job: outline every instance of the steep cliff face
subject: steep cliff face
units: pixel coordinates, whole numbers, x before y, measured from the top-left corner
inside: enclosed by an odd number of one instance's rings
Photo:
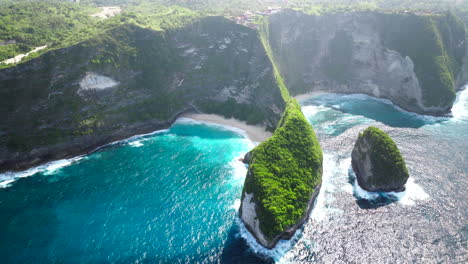
[[[323,158],[322,150],[311,126],[302,114],[300,106],[295,99],[291,99],[288,103],[282,118],[272,137],[255,148],[250,154],[246,155],[245,161],[249,163],[249,168],[244,186],[240,211],[241,218],[247,228],[253,235],[259,243],[268,248],[273,248],[280,239],[290,239],[298,228],[305,222],[309,215],[320,189],[322,176],[322,164]]]
[[[262,29],[273,52],[273,57],[287,85],[293,95],[315,91],[323,91],[347,93],[363,93],[378,97],[387,98],[404,109],[414,112],[433,115],[444,115],[448,113],[455,98],[455,80],[459,74],[465,52],[465,29],[454,16],[419,16],[412,14],[391,14],[371,12],[340,13],[316,16],[290,10],[286,10],[269,18]]]
[[[183,111],[201,111],[220,114],[264,126],[272,130],[276,125],[284,108],[284,101],[277,86],[271,65],[254,30],[238,25],[220,17],[210,17],[201,19],[183,28],[171,31],[155,31],[131,25],[121,25],[98,37],[67,48],[49,52],[37,58],[11,68],[0,70],[0,111],[3,118],[0,124],[0,171],[25,168],[48,160],[64,158],[84,153],[104,144],[133,135],[168,127]]]
[[[375,127],[370,127],[360,133],[352,152],[352,166],[357,178],[359,185],[364,189],[370,191],[383,191],[387,192],[394,191],[403,191],[409,176],[407,168],[403,158],[394,141],[383,131]]]

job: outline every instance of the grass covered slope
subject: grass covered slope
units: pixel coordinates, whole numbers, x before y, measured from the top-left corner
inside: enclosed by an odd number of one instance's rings
[[[306,213],[311,197],[321,182],[323,153],[312,127],[305,118],[298,103],[295,99],[291,99],[287,104],[285,111],[273,136],[253,150],[249,168],[249,172],[244,185],[243,196],[253,193],[256,206],[256,214],[260,225],[260,229],[266,239],[271,242],[278,239],[281,234],[298,223]]]
[[[409,176],[408,170],[401,154],[395,143],[388,134],[376,127],[370,127],[360,133],[357,141],[352,153],[352,162],[353,168],[357,175],[359,185],[363,188],[370,191],[401,191]]]
[[[268,60],[255,30],[239,25],[222,17],[202,17],[184,8],[168,8],[159,10],[164,16],[127,13],[123,14],[118,20],[108,24],[109,29],[87,40],[63,49],[54,49],[40,56],[0,70],[0,113],[7,113],[0,123],[0,171],[26,168],[47,161],[79,155],[115,140],[168,127],[181,112],[188,111],[200,111],[234,117],[252,124],[262,125],[273,131],[280,119],[285,104],[275,79],[272,66]],[[90,72],[113,80],[119,84],[110,88],[82,90],[81,83]]]
[[[71,45],[87,37],[97,30],[99,19],[90,16],[92,13],[99,12],[100,9],[87,5],[64,2],[14,1],[0,2],[0,61],[13,57],[20,53],[26,53],[39,46],[46,45],[54,47]]]
[[[444,15],[420,15],[410,14],[406,15],[396,14],[385,14],[382,18],[382,27],[381,31],[386,45],[390,48],[399,52],[404,56],[410,57],[414,63],[414,70],[423,90],[422,98],[425,106],[432,107],[437,107],[447,105],[451,105],[455,98],[455,80],[461,68],[465,50],[465,27],[458,17],[449,12]]]

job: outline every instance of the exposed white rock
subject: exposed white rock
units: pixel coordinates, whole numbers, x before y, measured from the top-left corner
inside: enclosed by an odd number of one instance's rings
[[[183,56],[196,55],[197,53],[197,49],[193,47],[192,47],[188,49],[184,51],[184,52]]]
[[[121,13],[122,9],[118,6],[105,6],[107,7],[102,7],[102,11],[98,13],[90,15],[93,17],[97,17],[102,19],[106,19],[114,16],[120,13]]]
[[[261,241],[261,243],[265,245],[269,244],[269,243],[265,238],[259,227],[259,222],[257,218],[256,211],[255,207],[257,206],[255,204],[253,200],[254,193],[248,194],[246,192],[243,200],[242,203],[242,216],[241,216],[244,223],[249,230],[254,233],[257,239]]]
[[[290,57],[291,52],[298,43],[305,46],[300,51],[305,63],[304,72],[295,76],[284,76],[303,87],[302,81],[310,91],[316,91],[346,93],[362,93],[391,100],[399,106],[408,111],[421,112],[436,112],[443,111],[443,107],[429,107],[424,104],[422,89],[414,69],[414,62],[408,57],[388,48],[384,43],[372,15],[363,15],[343,14],[337,15],[332,18],[325,16],[314,17],[314,26],[310,26],[310,21],[304,18],[302,13],[290,11],[271,17],[272,27],[275,26],[280,29],[277,33],[278,38],[272,40],[272,46],[277,54],[282,54],[286,57]],[[350,76],[345,83],[331,80],[324,72],[322,62],[330,56],[330,48],[335,35],[342,32],[351,37],[351,59],[349,69]],[[316,36],[309,39],[304,36]],[[286,59],[279,56],[279,61]],[[458,82],[463,83],[463,78]]]
[[[80,87],[79,91],[78,89],[78,94],[82,95],[84,91],[93,90],[102,90],[114,87],[118,85],[119,83],[111,78],[92,72],[88,72],[81,80],[79,83]]]

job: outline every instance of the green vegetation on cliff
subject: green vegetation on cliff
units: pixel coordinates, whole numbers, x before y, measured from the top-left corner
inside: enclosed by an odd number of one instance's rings
[[[376,127],[370,127],[359,134],[358,143],[363,140],[367,141],[371,146],[369,154],[371,158],[372,170],[373,177],[368,180],[370,185],[379,186],[390,184],[398,180],[406,180],[409,176],[406,165],[400,152],[395,143],[388,134]]]
[[[276,130],[271,138],[261,144],[253,150],[252,159],[250,163],[248,176],[244,186],[244,193],[254,193],[254,197],[257,207],[257,216],[260,222],[260,229],[267,239],[272,239],[294,225],[304,216],[311,196],[321,182],[323,153],[312,127],[301,112],[300,106],[295,99],[291,99],[288,103]]]
[[[270,39],[269,35],[270,33],[268,19],[264,18],[260,20],[261,26],[261,28],[259,32],[259,36],[268,58],[273,66],[274,73],[276,80],[278,86],[281,92],[281,94],[286,103],[290,98],[289,90],[286,86],[280,71],[277,66],[274,54],[269,43],[269,39]]]
[[[179,7],[158,10],[166,15],[161,17],[157,14],[140,14],[133,17],[132,11],[113,21],[109,19],[108,29],[70,47],[52,50],[34,59],[0,70],[0,113],[12,113],[0,123],[0,130],[4,132],[0,137],[0,147],[12,152],[28,152],[35,148],[66,144],[84,137],[106,139],[120,131],[132,131],[132,126],[149,130],[169,126],[175,117],[183,111],[198,109],[202,111],[237,118],[252,124],[260,124],[273,131],[284,108],[284,101],[278,88],[269,63],[255,30],[237,24],[223,17],[199,17],[192,11]],[[109,77],[120,84],[109,89],[80,91],[80,81],[90,72]],[[223,89],[226,96],[219,97]],[[151,19],[153,15],[160,18]],[[99,144],[108,142],[90,143]]]
[[[464,46],[455,40],[458,38],[464,41],[465,29],[463,24],[454,15],[450,13],[444,16],[437,15],[393,14],[386,14],[382,21],[382,27],[381,31],[387,46],[399,52],[404,56],[410,57],[414,63],[414,69],[420,83],[423,88],[423,99],[426,106],[438,106],[451,104],[455,97],[455,79],[461,67],[464,50]]]
[[[123,25],[130,24],[159,31],[167,31],[176,30],[195,22],[203,16],[201,14],[182,7],[174,6],[163,6],[148,2],[143,2],[126,7],[120,15],[103,20],[90,15],[101,12],[101,8],[88,5],[64,2],[36,2],[23,1],[19,2],[8,2],[0,5],[0,62],[19,54],[28,52],[38,46],[48,45],[48,49],[40,51],[43,53],[49,50],[71,46],[83,41],[104,35],[110,30]],[[0,65],[3,68],[13,66],[9,65]]]
[[[59,43],[63,44],[62,46],[73,44],[89,35],[96,30],[98,19],[90,16],[93,12],[99,12],[99,9],[88,5],[79,5],[67,2],[35,2],[22,1],[18,2],[8,2],[0,4],[0,42],[10,43],[6,45],[0,45],[0,61],[7,59],[21,53],[25,53],[31,50],[35,47],[45,45],[53,46]]]

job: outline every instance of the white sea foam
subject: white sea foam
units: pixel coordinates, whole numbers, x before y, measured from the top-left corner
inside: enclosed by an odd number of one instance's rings
[[[245,239],[251,250],[257,254],[273,258],[277,262],[282,260],[285,255],[296,243],[300,239],[301,232],[297,231],[294,235],[290,240],[280,240],[277,244],[273,249],[268,249],[259,244],[249,231],[248,231],[240,218],[236,218],[238,226],[239,224],[241,237]]]
[[[367,200],[373,200],[383,196],[384,197],[392,199],[397,199],[400,204],[405,205],[412,206],[410,205],[415,205],[416,201],[421,201],[426,200],[430,198],[429,196],[420,185],[418,185],[412,177],[409,178],[405,186],[406,187],[405,191],[401,192],[370,192],[365,190],[360,187],[358,183],[352,168],[349,168],[350,172],[354,178],[353,190],[356,197]]]
[[[67,159],[55,161],[48,165],[44,172],[44,175],[51,175],[58,171],[62,168],[70,165],[74,162],[75,162],[81,159],[81,157],[77,158]]]
[[[341,209],[332,207],[332,205],[335,199],[333,194],[336,192],[338,183],[342,177],[346,174],[347,170],[346,169],[349,163],[349,159],[339,160],[336,155],[325,153],[324,156],[323,163],[322,186],[319,195],[318,195],[313,209],[311,213],[310,218],[314,221],[318,222],[327,220],[330,217],[344,213]]]
[[[321,189],[315,201],[314,207],[312,210],[310,217],[312,219],[315,221],[321,221],[325,219],[327,214],[327,207],[326,205],[327,197],[326,193],[333,193],[334,187],[330,179],[336,172],[335,168],[337,167],[333,156],[328,154],[324,154],[323,159],[323,165],[322,184]]]
[[[237,211],[239,210],[241,204],[241,200],[240,199],[236,199],[234,202],[234,204],[230,207],[233,209]]]
[[[84,157],[83,156],[79,156],[74,158],[69,159],[65,159],[49,162],[45,164],[23,171],[17,172],[6,172],[0,174],[0,188],[5,188],[10,186],[14,182],[18,179],[28,177],[36,174],[37,173],[44,173],[44,175],[51,175],[60,170],[60,169],[80,160]]]
[[[51,175],[57,172],[62,168],[70,165],[86,157],[89,154],[85,154],[69,159],[65,159],[53,161],[22,171],[16,172],[11,171],[0,173],[0,188],[4,188],[8,187],[18,179],[28,177],[34,175],[38,173],[44,173],[44,175]],[[132,142],[136,140],[146,136],[158,134],[163,133],[169,131],[166,129],[164,130],[158,130],[150,133],[137,135],[131,137],[127,139],[116,141],[97,148],[90,152],[91,153],[103,148],[116,144]]]
[[[16,179],[9,179],[11,180],[7,180],[0,182],[0,188],[5,188],[11,185]]]
[[[143,142],[142,140],[139,140],[131,142],[128,144],[133,147],[140,147],[145,145],[141,142]]]
[[[244,163],[239,160],[242,157],[236,157],[235,160],[234,160],[229,163],[230,167],[231,165],[233,178],[237,183],[237,181],[241,181],[243,182],[247,173],[247,169]]]
[[[143,146],[143,143],[142,143],[144,140],[142,138],[154,135],[165,133],[169,131],[169,129],[161,129],[163,130],[158,130],[149,133],[136,135],[126,139],[113,142],[110,143],[99,148],[98,149],[103,148],[107,146],[113,145],[116,144],[127,143],[132,146],[135,147],[139,147]],[[98,150],[97,149],[95,150],[94,151]]]
[[[330,93],[320,94],[322,95],[335,96],[339,99],[341,99],[342,103],[354,101],[374,100],[391,106],[398,111],[410,116],[430,122],[442,121],[448,119],[448,117],[438,117],[427,115],[418,114],[413,112],[409,112],[394,104],[390,99],[380,98],[363,94],[350,94]],[[319,106],[325,107],[329,104],[329,100],[324,99]],[[342,108],[341,104],[335,104],[327,108],[339,109]],[[320,99],[316,102],[320,103]],[[303,106],[303,108],[309,106]],[[307,103],[307,101],[304,102]],[[306,112],[303,113],[306,114]]]
[[[416,184],[413,178],[409,178],[406,184],[406,190],[403,192],[395,193],[397,192],[390,192],[389,195],[392,195],[398,198],[399,202],[404,205],[414,205],[415,201],[422,200],[426,200],[430,198],[429,196],[420,185]]]
[[[452,108],[452,114],[455,120],[457,120],[468,121],[468,90],[465,86],[465,89],[457,94],[457,98]]]

